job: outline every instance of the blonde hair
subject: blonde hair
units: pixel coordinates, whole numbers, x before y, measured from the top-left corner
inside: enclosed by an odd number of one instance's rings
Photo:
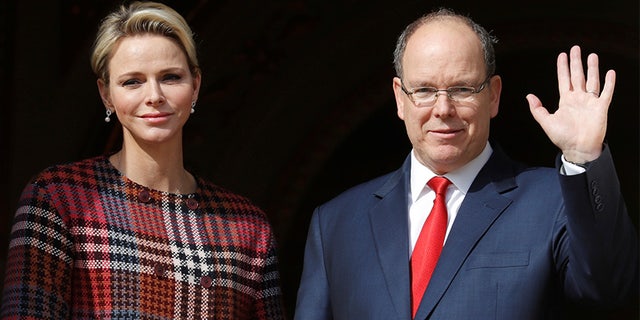
[[[136,1],[127,6],[122,5],[119,9],[111,13],[102,20],[93,47],[93,52],[91,58],[91,66],[97,77],[105,82],[109,83],[108,63],[112,56],[114,48],[121,38],[144,34],[154,34],[164,36],[175,41],[185,53],[190,70],[193,75],[199,74],[200,70],[197,58],[193,33],[183,17],[173,9],[163,4],[154,2],[140,2]]]

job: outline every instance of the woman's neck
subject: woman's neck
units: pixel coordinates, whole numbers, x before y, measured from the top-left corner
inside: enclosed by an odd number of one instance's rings
[[[196,185],[195,178],[188,172],[184,168],[182,154],[181,150],[177,152],[167,152],[167,150],[158,150],[138,148],[127,148],[124,146],[120,151],[112,155],[109,159],[113,166],[129,179],[137,183],[152,189],[172,193],[184,194],[188,193],[192,193],[196,191]]]

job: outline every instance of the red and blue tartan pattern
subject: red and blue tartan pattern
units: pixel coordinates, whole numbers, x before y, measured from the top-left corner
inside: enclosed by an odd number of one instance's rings
[[[274,236],[264,212],[244,198],[197,177],[198,191],[187,195],[174,194],[148,189],[124,177],[111,165],[106,157],[97,157],[74,163],[50,167],[39,174],[24,189],[14,218],[0,315],[2,319],[284,319]]]

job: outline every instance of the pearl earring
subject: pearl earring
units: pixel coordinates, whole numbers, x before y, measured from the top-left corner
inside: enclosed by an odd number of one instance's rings
[[[190,112],[192,115],[195,111],[195,109],[196,101],[193,101],[191,105],[191,109]]]
[[[104,120],[107,124],[108,123],[111,121],[110,116],[112,113],[112,111],[108,109],[106,109],[106,116]]]

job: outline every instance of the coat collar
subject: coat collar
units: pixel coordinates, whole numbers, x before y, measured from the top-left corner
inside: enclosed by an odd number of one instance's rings
[[[390,175],[387,180],[373,195],[379,199],[379,203],[370,210],[369,215],[371,230],[373,234],[375,249],[391,299],[399,319],[411,319],[410,305],[406,302],[410,301],[410,280],[408,234],[408,223],[407,206],[411,157],[407,157],[402,167]]]

